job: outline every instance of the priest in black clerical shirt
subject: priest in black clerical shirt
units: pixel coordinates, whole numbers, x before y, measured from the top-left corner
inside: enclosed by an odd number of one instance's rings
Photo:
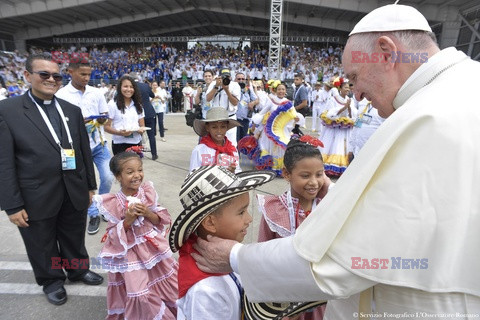
[[[32,89],[20,96],[0,101],[0,202],[0,207],[5,210],[11,222],[19,228],[37,283],[42,286],[49,302],[58,305],[65,303],[67,299],[66,291],[63,285],[66,278],[72,281],[80,281],[92,285],[98,285],[104,280],[101,276],[89,270],[88,255],[85,245],[85,233],[87,210],[96,186],[93,163],[88,138],[80,108],[54,96],[61,84],[62,77],[59,73],[59,67],[48,54],[36,54],[28,57],[24,74]]]

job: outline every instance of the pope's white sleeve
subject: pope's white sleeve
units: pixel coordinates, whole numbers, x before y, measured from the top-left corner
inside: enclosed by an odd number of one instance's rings
[[[317,263],[311,263],[298,255],[293,246],[292,236],[261,243],[239,246],[231,254],[231,261],[236,260],[243,285],[250,301],[257,302],[307,301],[326,300],[345,298],[373,286],[375,282],[359,277],[341,266],[327,256]]]

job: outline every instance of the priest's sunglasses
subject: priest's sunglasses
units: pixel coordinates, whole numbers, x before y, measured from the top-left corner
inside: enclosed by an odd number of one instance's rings
[[[39,74],[37,75],[39,75],[41,79],[46,80],[50,79],[52,76],[55,81],[59,81],[63,80],[63,76],[61,74],[57,73],[50,73],[46,71],[29,71],[29,73]]]

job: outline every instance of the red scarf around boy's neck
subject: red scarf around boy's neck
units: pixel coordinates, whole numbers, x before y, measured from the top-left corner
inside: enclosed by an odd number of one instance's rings
[[[206,278],[213,276],[221,276],[229,274],[227,273],[206,273],[202,271],[198,268],[196,263],[194,259],[191,255],[191,253],[198,253],[193,247],[197,240],[197,236],[192,234],[189,238],[179,250],[179,261],[178,280],[178,284],[179,298],[185,296],[189,289],[198,282]]]
[[[215,164],[217,164],[219,154],[226,154],[232,156],[234,156],[236,151],[237,151],[235,147],[230,141],[227,137],[225,137],[224,144],[223,146],[216,144],[210,135],[210,134],[207,135],[201,138],[200,143],[204,144],[208,147],[213,149],[216,151],[215,156]]]

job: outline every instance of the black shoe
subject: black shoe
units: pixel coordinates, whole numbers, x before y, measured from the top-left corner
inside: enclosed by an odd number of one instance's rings
[[[100,219],[97,215],[96,217],[91,217],[89,222],[87,230],[88,234],[96,234],[99,230]]]
[[[164,128],[164,131],[168,131],[168,129],[166,128]]]
[[[88,271],[79,278],[75,279],[71,279],[71,281],[81,281],[85,284],[90,285],[98,285],[102,283],[104,279],[103,278],[103,277],[96,273],[91,271]]]
[[[62,287],[50,293],[46,293],[47,299],[49,303],[56,305],[60,305],[64,304],[67,300],[67,295],[66,291],[63,286]]]
[[[154,161],[158,159],[158,155],[153,155],[152,157],[152,161],[153,159]]]

